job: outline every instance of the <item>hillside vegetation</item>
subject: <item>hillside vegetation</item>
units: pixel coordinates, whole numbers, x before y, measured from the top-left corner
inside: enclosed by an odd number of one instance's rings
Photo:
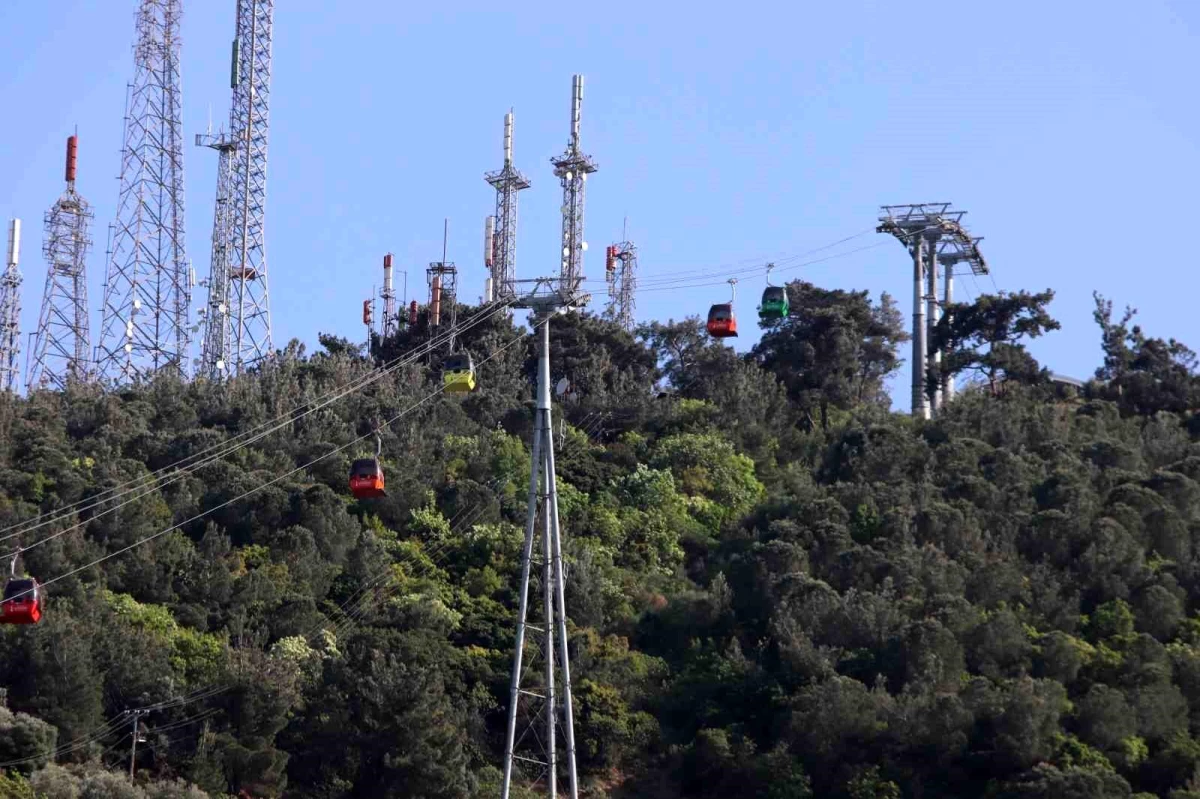
[[[889,408],[885,382],[900,366],[905,322],[889,298],[790,283],[791,317],[767,324],[761,343],[744,357],[707,337],[699,320],[650,324],[632,335],[592,315],[556,317],[551,327],[553,381],[567,376],[573,388],[554,405],[579,767],[587,796],[805,799],[1118,799],[1129,796],[1200,799],[1200,384],[1194,355],[1181,343],[1153,338],[1097,297],[1101,368],[1082,392],[1055,386],[1025,348],[1028,339],[1058,327],[1048,311],[1052,293],[987,296],[954,308],[933,338],[948,350],[941,367],[969,385],[930,423]],[[41,624],[0,629],[0,796],[54,799],[198,799],[202,797],[498,797],[530,456],[534,343],[505,317],[462,306],[458,316],[476,322],[460,340],[480,364],[480,392],[425,400],[439,386],[438,357],[420,360],[127,503],[103,502],[3,541],[4,553],[23,545],[22,567],[49,584]],[[420,327],[363,351],[331,336],[310,356],[294,343],[264,372],[221,385],[169,380],[106,395],[91,387],[0,400],[0,528],[27,522],[205,451],[364,377],[429,338]],[[375,452],[371,428],[387,422],[381,439],[389,496],[358,503],[345,488],[350,460]],[[128,780],[133,708],[145,708],[135,781]]]

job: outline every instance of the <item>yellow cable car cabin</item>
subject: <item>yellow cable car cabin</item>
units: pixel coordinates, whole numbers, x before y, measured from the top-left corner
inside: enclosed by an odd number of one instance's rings
[[[451,355],[447,357],[443,365],[443,380],[445,391],[453,393],[467,393],[475,390],[477,386],[475,367],[471,355],[466,353]]]

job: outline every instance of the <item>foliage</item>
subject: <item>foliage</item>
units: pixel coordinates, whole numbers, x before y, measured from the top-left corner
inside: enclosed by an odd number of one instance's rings
[[[553,406],[578,768],[584,797],[960,798],[1200,796],[1200,383],[1191,349],[1151,337],[1096,298],[1104,363],[1080,397],[1058,396],[1044,386],[1026,341],[1054,328],[1049,292],[990,295],[953,307],[934,332],[949,373],[979,373],[1004,391],[962,393],[927,425],[887,410],[886,382],[899,366],[904,323],[890,298],[790,283],[791,316],[763,323],[763,339],[745,358],[706,336],[699,318],[646,324],[633,335],[585,313],[554,318],[552,380],[571,384]],[[294,346],[259,373],[221,384],[165,378],[110,394],[86,386],[0,399],[0,528],[83,503],[44,527],[20,532],[23,567],[51,583],[40,625],[1,628],[0,794],[31,799],[255,797],[442,797],[499,795],[528,484],[535,348],[518,336],[507,316],[458,305],[462,346],[480,361],[481,392],[425,400],[439,383],[439,360],[399,365],[371,382],[367,370],[411,352],[432,333],[423,320],[369,350],[327,335],[311,357]],[[391,418],[381,432],[388,497],[358,503],[344,485],[354,440]],[[288,425],[119,503],[92,499],[235,440],[298,406]],[[126,778],[132,708],[141,708],[136,781]],[[328,405],[316,399],[358,383],[367,385]],[[513,797],[542,795],[519,776]]]

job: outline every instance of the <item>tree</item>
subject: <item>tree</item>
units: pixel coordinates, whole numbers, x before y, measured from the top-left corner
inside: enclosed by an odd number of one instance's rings
[[[1000,382],[1036,383],[1044,378],[1043,370],[1026,348],[1023,339],[1039,337],[1047,332],[1060,329],[1061,325],[1049,315],[1045,307],[1053,300],[1054,292],[1049,289],[1036,295],[1023,290],[1015,293],[982,294],[971,303],[953,303],[947,307],[934,329],[929,349],[942,353],[941,363],[928,369],[926,377],[926,392],[933,395],[945,374],[952,377],[972,371],[986,379],[990,390],[995,393]]]
[[[1129,325],[1137,310],[1127,307],[1119,322],[1112,319],[1113,303],[1094,292],[1095,303],[1094,318],[1100,327],[1104,362],[1096,371],[1096,378],[1104,383],[1100,391],[1101,395],[1118,403],[1123,413],[1150,416],[1161,411],[1180,413],[1200,407],[1200,379],[1197,375],[1198,358],[1195,352],[1178,340],[1147,337],[1139,325]]]
[[[869,299],[868,292],[821,289],[805,281],[794,281],[787,284],[791,314],[785,318],[760,322],[765,333],[747,356],[763,368],[776,375],[812,423],[816,413],[823,429],[829,426],[829,408],[849,409],[867,403],[886,407],[885,380],[899,368],[898,345],[909,338],[903,327],[902,318],[891,297],[884,293],[877,306]]]

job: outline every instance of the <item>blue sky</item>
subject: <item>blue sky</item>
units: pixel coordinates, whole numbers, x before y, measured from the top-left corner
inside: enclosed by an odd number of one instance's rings
[[[602,277],[604,245],[619,239],[624,216],[640,252],[641,276],[746,264],[806,251],[873,228],[881,204],[947,201],[964,210],[1002,289],[1055,289],[1053,311],[1065,329],[1035,343],[1033,352],[1055,371],[1086,377],[1100,360],[1091,290],[1137,307],[1148,331],[1200,346],[1195,310],[1194,187],[1200,184],[1200,117],[1193,84],[1200,71],[1200,7],[1186,1],[965,3],[928,9],[888,2],[756,5],[604,4],[565,14],[561,5],[523,3],[504,13],[484,4],[336,3],[280,0],[276,12],[267,213],[267,249],[276,347],[295,336],[314,347],[318,331],[361,338],[361,302],[381,279],[381,255],[390,250],[408,274],[409,296],[425,290],[423,267],[441,256],[442,219],[449,217],[449,258],[459,264],[464,299],[483,294],[482,225],[494,197],[482,174],[501,165],[502,115],[516,109],[515,160],[534,185],[522,193],[517,264],[521,278],[557,271],[560,192],[548,161],[567,144],[571,74],[585,74],[582,146],[600,165],[588,184],[586,273]],[[0,130],[0,214],[23,218],[23,332],[33,330],[46,274],[40,255],[41,215],[60,193],[64,139],[79,126],[79,189],[96,211],[89,279],[93,334],[98,333],[106,231],[115,208],[125,86],[132,74],[133,0],[14,2],[0,4],[0,92],[6,111]],[[187,244],[199,277],[207,275],[216,154],[191,145],[194,134],[228,119],[228,54],[234,26],[233,0],[185,3],[183,58]],[[819,285],[890,292],[910,315],[911,266],[898,243],[870,231],[833,252],[880,245],[822,263],[775,273],[779,279],[803,276]],[[640,320],[700,314],[729,295],[721,286],[643,292],[636,302]],[[755,277],[738,285],[742,351],[757,338],[751,318],[763,281]],[[994,286],[967,278],[958,281],[963,299]],[[898,406],[906,405],[908,366],[892,385]]]

